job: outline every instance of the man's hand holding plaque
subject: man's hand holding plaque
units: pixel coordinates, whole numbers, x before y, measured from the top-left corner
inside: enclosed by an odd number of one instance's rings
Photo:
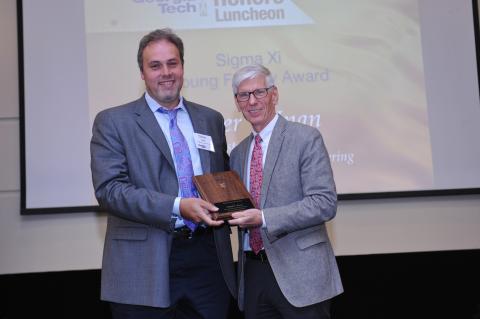
[[[254,207],[252,198],[237,173],[233,171],[227,171],[223,172],[220,172],[195,176],[192,177],[201,198],[215,205],[219,210],[211,213],[214,220],[228,220],[232,218],[231,214],[238,211],[243,211]]]

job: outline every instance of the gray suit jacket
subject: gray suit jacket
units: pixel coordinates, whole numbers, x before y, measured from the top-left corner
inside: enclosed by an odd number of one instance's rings
[[[261,231],[265,250],[279,287],[288,301],[296,307],[302,307],[323,301],[341,293],[343,289],[334,254],[326,230],[325,223],[336,215],[336,191],[328,154],[318,130],[302,124],[290,122],[280,115],[270,138],[264,169],[260,205],[264,213],[266,228]],[[246,180],[248,153],[252,138],[251,134],[239,144],[231,153],[230,162],[231,168]],[[239,291],[238,300],[240,309],[244,309],[244,275],[243,232],[239,231],[240,250],[239,255]]]
[[[91,145],[91,167],[96,197],[101,207],[109,213],[103,255],[101,287],[101,299],[121,303],[162,307],[170,306],[169,283],[169,257],[172,240],[171,234],[173,227],[171,217],[174,201],[178,194],[178,184],[173,160],[165,137],[143,96],[138,100],[100,112],[94,121]],[[199,149],[202,167],[204,173],[228,170],[228,159],[223,118],[220,113],[204,106],[185,101],[185,105],[191,119],[195,132],[211,136],[214,144],[215,153]],[[230,241],[230,228],[225,226],[214,230],[215,242],[223,274],[230,291],[236,296],[235,274]]]

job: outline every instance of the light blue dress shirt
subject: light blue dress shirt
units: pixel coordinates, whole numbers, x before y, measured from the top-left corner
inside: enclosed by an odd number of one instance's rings
[[[180,109],[177,114],[177,124],[185,138],[187,142],[192,160],[194,175],[202,175],[203,171],[201,164],[199,152],[194,139],[194,131],[192,122],[183,102],[183,97],[180,97],[179,104],[174,109],[178,108]],[[172,158],[175,158],[172,144],[170,136],[169,121],[168,114],[164,113],[158,112],[159,107],[160,108],[168,109],[158,103],[145,91],[145,98],[148,105],[155,117],[164,134],[169,146]],[[184,225],[183,221],[180,216],[179,206],[181,197],[180,187],[178,191],[178,196],[175,200],[172,213],[176,218],[175,228],[177,228]],[[174,165],[176,166],[175,160]]]

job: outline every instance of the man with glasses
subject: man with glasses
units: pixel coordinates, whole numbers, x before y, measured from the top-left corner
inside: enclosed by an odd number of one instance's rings
[[[236,107],[252,127],[252,133],[231,152],[230,165],[243,179],[254,200],[256,208],[234,213],[230,225],[239,225],[239,291],[238,300],[240,309],[245,311],[245,319],[278,318],[330,318],[330,299],[343,291],[340,277],[335,258],[328,236],[325,223],[335,217],[337,204],[336,190],[328,154],[321,135],[317,129],[301,124],[288,121],[276,112],[279,94],[272,75],[268,69],[260,65],[242,67],[233,76],[232,84]]]

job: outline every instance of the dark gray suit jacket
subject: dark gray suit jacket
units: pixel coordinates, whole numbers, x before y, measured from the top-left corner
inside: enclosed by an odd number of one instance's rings
[[[296,307],[302,307],[323,301],[341,293],[343,289],[334,254],[327,233],[325,222],[333,218],[336,213],[337,197],[329,157],[319,130],[302,124],[291,122],[279,115],[270,140],[264,166],[260,205],[264,213],[266,228],[261,231],[265,250],[279,287],[288,301]],[[231,168],[246,180],[248,172],[246,168],[252,135],[250,135],[239,144],[231,153],[230,162]],[[240,309],[244,308],[244,275],[243,232],[239,231],[240,248],[239,255],[239,291],[238,300]]]
[[[171,218],[174,200],[178,195],[178,184],[174,164],[167,141],[151,110],[150,110],[143,96],[137,100],[124,105],[102,111],[95,118],[91,143],[91,167],[96,197],[101,207],[108,212],[108,217],[102,267],[102,276],[101,299],[121,303],[162,307],[170,306],[169,285],[169,257],[172,240],[171,233],[173,229]],[[228,170],[228,159],[223,116],[220,113],[209,108],[187,101],[183,101],[191,119],[195,132],[211,136],[214,144],[215,152],[199,150],[202,167],[204,173]],[[219,260],[226,283],[233,295],[236,296],[235,275],[228,227],[224,226],[214,230],[214,235]]]

